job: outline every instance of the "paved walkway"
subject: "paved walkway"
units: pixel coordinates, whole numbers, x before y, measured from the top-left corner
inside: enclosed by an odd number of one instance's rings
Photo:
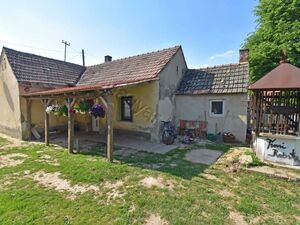
[[[191,162],[195,163],[199,163],[207,165],[209,165],[215,162],[223,153],[224,152],[214,150],[206,149],[194,149],[196,150],[192,150],[187,153],[186,154],[185,159]]]

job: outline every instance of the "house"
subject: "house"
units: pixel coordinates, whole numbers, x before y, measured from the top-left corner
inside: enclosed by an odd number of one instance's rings
[[[160,141],[160,129],[161,121],[173,121],[178,126],[179,120],[203,120],[205,115],[208,125],[208,132],[214,133],[225,131],[232,131],[240,141],[244,141],[247,123],[247,88],[248,72],[247,51],[241,51],[241,61],[237,64],[218,66],[206,69],[192,70],[188,69],[181,46],[174,47],[122,59],[112,60],[112,56],[105,56],[104,63],[86,67],[75,64],[18,51],[4,47],[1,54],[0,85],[0,132],[22,139],[31,139],[33,126],[36,130],[45,130],[45,143],[49,145],[49,129],[68,129],[68,141],[69,149],[72,153],[74,142],[74,125],[81,130],[107,133],[107,142],[110,150],[112,149],[113,133],[122,133],[138,135],[155,142]],[[95,118],[87,114],[68,113],[67,117],[60,117],[45,113],[46,108],[51,104],[65,104],[70,111],[76,102],[89,99],[104,104],[107,110],[105,118]]]
[[[222,65],[200,69],[188,69],[185,73],[176,93],[176,114],[177,124],[180,121],[205,121],[207,124],[207,133],[218,134],[218,133],[231,132],[239,142],[244,142],[246,137],[247,123],[247,115],[248,99],[247,92],[249,67],[248,62],[248,49],[241,49],[239,63],[235,64]]]
[[[175,120],[175,94],[177,86],[187,68],[181,46],[175,47],[122,59],[114,60],[109,56],[105,56],[105,62],[100,64],[86,67],[62,61],[52,59],[32,54],[17,51],[4,47],[1,54],[0,89],[0,132],[22,139],[28,139],[31,134],[28,122],[29,111],[31,112],[30,127],[44,128],[45,108],[41,100],[52,99],[52,103],[63,102],[66,93],[83,92],[87,95],[92,91],[112,90],[112,101],[114,108],[112,117],[115,132],[123,132],[137,134],[153,141],[159,141],[159,134],[160,120]],[[75,114],[75,123],[83,129],[96,131],[105,129],[106,119],[96,119],[86,115]],[[68,118],[49,115],[49,128],[64,128],[68,122]],[[30,99],[30,104],[26,104],[26,100]]]

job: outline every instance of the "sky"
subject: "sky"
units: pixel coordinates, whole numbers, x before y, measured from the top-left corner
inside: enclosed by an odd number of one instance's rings
[[[256,25],[253,10],[257,4],[257,0],[145,0],[88,0],[84,1],[74,0],[53,0],[49,1],[21,0],[12,0],[8,1],[0,0],[1,9],[0,34],[0,47],[4,46],[18,50],[58,59],[63,60],[64,56],[64,47],[62,39],[71,44],[67,49],[67,61],[75,63],[82,64],[81,49],[85,49],[86,65],[102,63],[105,55],[110,55],[115,59],[121,58],[181,45],[189,68],[196,68],[238,62],[239,51],[246,37],[255,30]]]

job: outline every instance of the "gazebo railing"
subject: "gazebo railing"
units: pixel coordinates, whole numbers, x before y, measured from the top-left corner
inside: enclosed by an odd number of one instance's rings
[[[252,126],[253,130],[259,133],[268,133],[290,135],[299,135],[300,106],[300,91],[296,90],[274,90],[270,91],[262,90],[256,90],[251,98],[251,114]]]

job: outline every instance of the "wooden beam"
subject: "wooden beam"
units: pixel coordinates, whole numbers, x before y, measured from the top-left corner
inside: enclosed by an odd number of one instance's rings
[[[106,108],[108,107],[107,101],[106,100],[103,96],[99,96],[100,99]]]
[[[76,101],[76,99],[74,98],[68,98],[66,101],[67,106],[68,110],[68,149],[70,154],[74,153],[74,120],[74,114],[69,111],[71,110],[74,105]]]
[[[31,124],[32,120],[31,119],[31,109],[32,101],[28,99],[26,99],[26,114],[27,126],[28,140],[31,141],[32,139]]]
[[[44,99],[43,98],[42,103],[44,107],[44,122],[45,138],[45,145],[49,146],[49,115],[46,111],[46,109],[50,104],[52,100],[50,99]]]
[[[52,95],[42,96],[44,95],[38,96],[30,96],[26,97],[26,98],[34,100],[41,100],[46,98],[49,99],[56,99],[73,98],[81,98],[79,97],[86,98],[96,98],[100,96],[102,96],[105,94],[101,91],[95,91],[92,93],[81,93],[67,94],[69,93],[64,94]]]
[[[106,96],[107,110],[107,157],[110,162],[114,161],[113,160],[113,119],[112,117],[113,109],[112,94],[110,94]]]

